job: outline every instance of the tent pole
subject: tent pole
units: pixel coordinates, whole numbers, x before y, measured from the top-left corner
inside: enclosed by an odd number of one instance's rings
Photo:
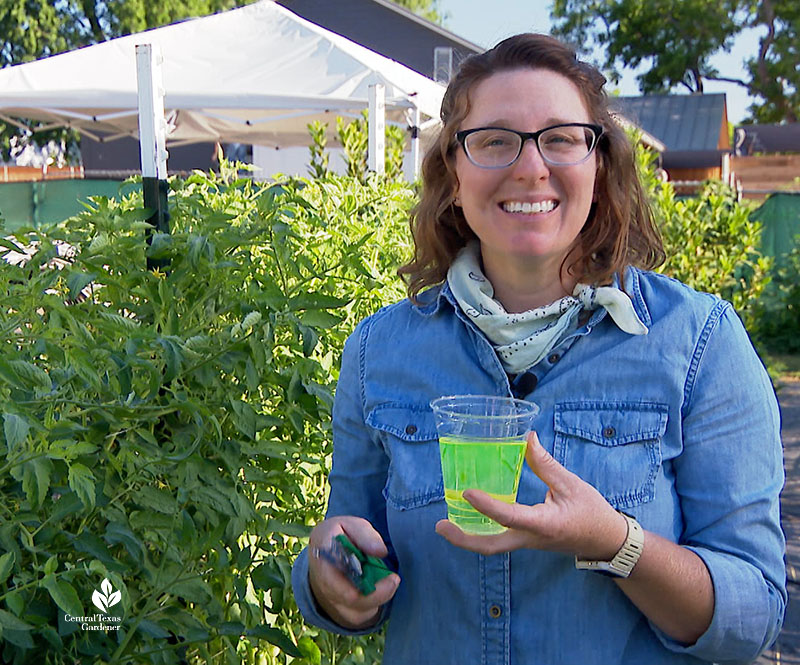
[[[413,169],[413,174],[415,181],[418,177],[420,172],[420,142],[419,138],[420,128],[420,111],[418,107],[414,107],[413,112],[413,124],[411,128],[411,150]]]
[[[368,169],[382,175],[385,171],[385,86],[381,84],[374,84],[369,86],[368,145]]]
[[[164,93],[161,68],[162,58],[153,45],[149,44],[136,45],[139,133],[144,206],[154,211],[148,220],[159,232],[169,233],[169,218],[167,204],[168,185],[166,181],[167,174],[166,123],[164,116]]]

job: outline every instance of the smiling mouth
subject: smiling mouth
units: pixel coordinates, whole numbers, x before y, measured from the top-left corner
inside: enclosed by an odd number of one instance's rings
[[[506,212],[511,213],[519,213],[528,214],[549,212],[553,210],[558,206],[558,202],[554,200],[548,200],[537,202],[522,202],[508,201],[501,204],[502,209]]]

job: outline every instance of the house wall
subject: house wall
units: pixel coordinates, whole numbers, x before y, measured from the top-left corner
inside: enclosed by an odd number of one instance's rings
[[[434,78],[434,49],[438,46],[453,48],[454,67],[468,55],[483,52],[481,48],[434,24],[417,17],[410,12],[383,0],[276,0],[285,8],[312,22],[360,44],[376,52],[399,62],[430,78]]]
[[[735,156],[731,158],[731,166],[735,179],[739,182],[744,196],[750,198],[763,198],[769,193],[779,191],[800,191],[800,159],[800,154],[787,155]]]
[[[720,167],[709,167],[707,168],[672,168],[668,170],[670,181],[703,181],[711,179],[722,179],[722,171]]]

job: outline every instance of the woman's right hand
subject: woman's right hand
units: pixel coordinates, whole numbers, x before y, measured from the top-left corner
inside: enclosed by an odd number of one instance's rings
[[[400,583],[399,575],[393,573],[377,582],[374,593],[362,595],[345,576],[327,561],[314,554],[320,549],[328,549],[333,539],[340,534],[345,534],[353,544],[366,554],[378,557],[386,557],[388,551],[380,535],[366,519],[353,516],[339,516],[325,519],[312,530],[309,540],[309,581],[315,599],[333,621],[345,628],[356,629],[366,628],[375,623],[380,611],[380,607],[393,597]]]

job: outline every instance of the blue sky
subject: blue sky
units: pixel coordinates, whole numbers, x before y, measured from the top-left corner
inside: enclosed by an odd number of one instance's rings
[[[550,12],[551,0],[440,0],[439,9],[448,16],[445,23],[447,29],[485,48],[489,47],[505,37],[522,32],[548,32],[550,25]],[[737,40],[731,53],[719,56],[712,61],[723,76],[744,77],[742,64],[744,59],[757,52],[757,36],[751,32]],[[728,120],[737,125],[747,114],[746,109],[750,102],[744,88],[738,85],[707,82],[705,92],[725,92],[727,96]],[[629,72],[624,75],[619,88],[622,95],[639,95],[634,73]]]

